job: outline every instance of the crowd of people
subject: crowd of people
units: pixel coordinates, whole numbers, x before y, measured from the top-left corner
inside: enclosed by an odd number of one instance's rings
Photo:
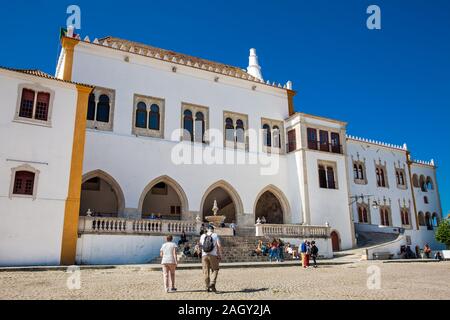
[[[289,243],[285,243],[280,239],[275,239],[275,237],[272,241],[265,243],[261,240],[259,240],[256,249],[252,251],[251,256],[268,256],[268,259],[271,263],[272,261],[283,262],[285,255],[291,256],[293,260],[297,260],[301,259],[303,268],[309,267],[311,258],[313,261],[313,265],[316,269],[319,249],[314,241],[310,241],[306,240],[298,247],[294,245]]]
[[[432,252],[431,248],[429,244],[425,244],[425,245],[422,250],[417,244],[415,247],[415,252],[413,252],[410,246],[403,245],[400,249],[400,257],[403,259],[421,259],[419,258],[427,259],[431,259],[432,257]],[[438,251],[434,254],[433,258],[436,260],[442,261],[443,259],[442,255],[440,251]]]

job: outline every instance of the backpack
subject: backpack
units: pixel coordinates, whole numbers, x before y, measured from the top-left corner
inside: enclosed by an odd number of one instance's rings
[[[205,253],[209,253],[213,251],[214,249],[214,241],[212,237],[212,235],[206,235],[202,245],[202,249]]]
[[[311,254],[313,255],[317,255],[319,250],[318,250],[317,246],[313,246],[312,248],[311,246]]]

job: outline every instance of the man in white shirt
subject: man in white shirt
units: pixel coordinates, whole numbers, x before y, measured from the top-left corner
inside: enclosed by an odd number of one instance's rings
[[[202,265],[205,283],[207,292],[217,292],[216,287],[216,282],[219,270],[219,263],[221,259],[222,254],[222,250],[220,241],[217,234],[214,232],[214,228],[211,224],[208,228],[207,233],[202,235],[200,239],[200,244],[202,247]],[[212,274],[209,273],[212,269]]]

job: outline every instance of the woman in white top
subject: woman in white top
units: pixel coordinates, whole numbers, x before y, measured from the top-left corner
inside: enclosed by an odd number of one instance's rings
[[[177,258],[177,248],[178,248],[176,244],[172,242],[173,238],[170,234],[166,239],[168,241],[163,244],[160,251],[160,255],[162,258],[162,263],[161,261],[163,272],[163,276],[165,292],[169,293],[170,292],[174,292],[178,289],[175,288],[175,271],[178,263]]]

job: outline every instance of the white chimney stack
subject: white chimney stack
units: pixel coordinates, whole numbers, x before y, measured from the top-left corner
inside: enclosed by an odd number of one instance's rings
[[[256,49],[252,48],[251,50],[250,48],[249,65],[247,71],[250,75],[262,81],[263,81],[262,73],[261,72],[261,68],[259,64],[257,55],[256,54]]]

